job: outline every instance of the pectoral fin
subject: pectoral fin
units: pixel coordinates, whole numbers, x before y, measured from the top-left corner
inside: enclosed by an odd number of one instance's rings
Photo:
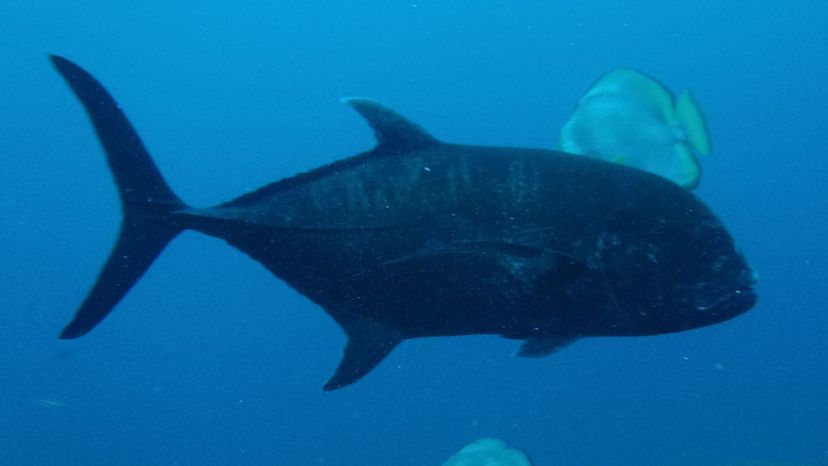
[[[431,257],[435,258],[450,255],[475,255],[475,254],[508,256],[522,259],[526,259],[539,256],[543,253],[543,249],[530,245],[516,242],[481,240],[469,240],[429,246],[411,253],[385,261],[379,266],[388,266]]]

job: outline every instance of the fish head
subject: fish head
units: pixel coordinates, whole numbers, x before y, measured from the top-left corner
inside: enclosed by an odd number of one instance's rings
[[[688,193],[680,192],[677,198],[669,195],[654,199],[646,206],[629,206],[618,213],[597,240],[596,254],[615,302],[617,317],[614,321],[616,334],[645,335],[675,332],[711,325],[728,320],[749,310],[757,301],[756,276],[741,253],[736,248],[728,231],[707,207]]]
[[[718,219],[709,214],[694,227],[688,229],[685,250],[674,251],[671,277],[672,285],[668,287],[670,306],[664,311],[669,317],[670,324],[664,327],[669,330],[671,324],[677,330],[701,327],[725,321],[744,313],[755,305],[757,298],[755,287],[757,283],[757,275],[749,266],[743,254],[737,250],[730,235]]]

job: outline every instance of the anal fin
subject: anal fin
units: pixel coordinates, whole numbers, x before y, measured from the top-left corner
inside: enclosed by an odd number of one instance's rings
[[[523,357],[542,357],[547,356],[570,344],[575,341],[578,337],[568,336],[544,336],[540,337],[532,337],[527,339],[521,346],[517,355]]]
[[[352,320],[340,321],[344,328],[348,338],[343,357],[335,373],[322,389],[326,391],[342,388],[355,382],[368,373],[382,361],[404,338],[399,332],[384,325],[366,318],[356,318]]]

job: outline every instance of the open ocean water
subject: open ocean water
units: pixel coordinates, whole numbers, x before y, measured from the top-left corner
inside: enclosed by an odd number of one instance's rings
[[[647,465],[828,464],[828,295],[825,236],[828,225],[828,117],[828,3],[813,1],[439,1],[62,1],[0,3],[0,461],[0,465],[439,465],[463,445],[479,437],[496,436],[530,453],[536,465]],[[333,393],[320,390],[338,363],[346,337],[325,313],[241,253],[212,238],[189,232],[176,239],[107,320],[83,339],[62,342],[56,338],[92,284],[116,237],[120,214],[117,195],[100,148],[82,108],[47,61],[48,52],[67,56],[95,74],[121,103],[171,185],[186,201],[202,207],[370,148],[375,142],[366,123],[337,99],[346,96],[368,96],[401,111],[446,142],[551,148],[579,98],[600,75],[619,66],[632,66],[656,77],[673,89],[691,88],[708,121],[713,147],[697,194],[720,216],[759,275],[759,304],[747,314],[719,325],[683,333],[653,337],[584,339],[546,359],[515,358],[516,342],[484,336],[407,340],[361,382]]]

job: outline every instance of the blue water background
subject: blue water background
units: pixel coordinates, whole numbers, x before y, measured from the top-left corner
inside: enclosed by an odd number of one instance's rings
[[[828,109],[828,3],[812,1],[435,1],[43,1],[0,3],[0,465],[438,465],[462,445],[481,436],[498,436],[530,452],[538,465],[724,465],[750,460],[810,464],[828,464],[828,330],[826,257]],[[715,327],[660,337],[583,340],[546,360],[514,358],[516,343],[491,336],[408,340],[362,382],[331,394],[320,391],[337,364],[345,341],[342,332],[322,311],[239,252],[214,239],[190,232],[178,237],[102,326],[78,341],[56,339],[93,282],[115,238],[119,216],[117,196],[98,143],[77,101],[47,62],[47,53],[61,53],[93,71],[120,101],[175,190],[190,203],[205,206],[371,147],[373,135],[360,118],[337,100],[344,96],[369,96],[398,109],[447,142],[549,147],[580,97],[599,75],[621,65],[642,69],[675,89],[691,88],[707,116],[714,148],[698,193],[720,215],[761,277],[759,306],[746,315]]]

